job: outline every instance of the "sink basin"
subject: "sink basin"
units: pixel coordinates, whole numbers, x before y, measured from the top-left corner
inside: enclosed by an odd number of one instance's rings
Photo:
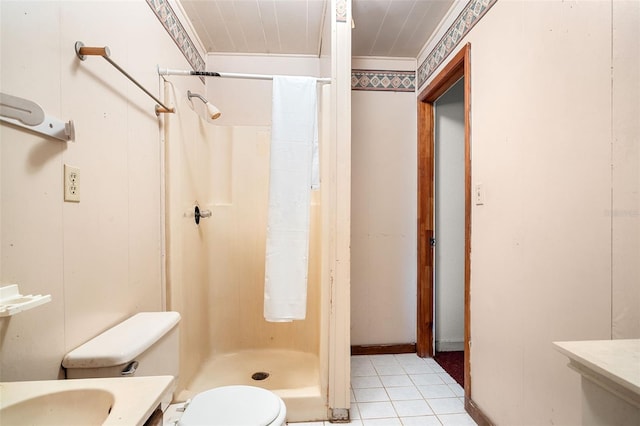
[[[151,377],[123,377],[107,378],[13,382],[0,382],[0,425],[41,425],[45,426],[72,425],[84,426],[93,425],[142,425],[160,405],[163,409],[170,403],[175,385],[173,376],[153,376]]]
[[[47,424],[64,425],[99,425],[104,423],[108,416],[115,401],[115,397],[111,392],[101,389],[76,389],[72,390],[64,390],[34,397],[0,409],[0,420],[2,424],[13,425],[43,425]]]

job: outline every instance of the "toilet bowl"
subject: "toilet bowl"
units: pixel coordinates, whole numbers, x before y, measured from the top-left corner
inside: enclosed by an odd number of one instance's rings
[[[62,362],[67,378],[113,377],[118,376],[128,377],[135,376],[170,375],[177,377],[179,361],[179,327],[180,315],[176,312],[144,312],[133,316],[85,343],[67,354]],[[286,426],[286,407],[282,399],[273,392],[258,387],[237,385],[214,388],[197,394],[185,407],[183,415],[178,422],[178,426]],[[163,412],[171,401],[163,401],[161,407]]]
[[[186,407],[184,413],[178,422],[178,426],[271,426],[286,426],[286,408],[283,400],[272,392],[261,388],[250,386],[238,385],[236,386],[225,386],[208,390],[196,395]]]

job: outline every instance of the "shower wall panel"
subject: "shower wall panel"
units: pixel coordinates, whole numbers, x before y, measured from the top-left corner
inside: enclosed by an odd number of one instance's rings
[[[319,194],[314,193],[311,205],[311,217],[307,317],[304,321],[295,321],[291,323],[269,323],[263,319],[264,277],[269,171],[270,128],[261,126],[236,126],[229,131],[231,139],[211,141],[215,154],[228,159],[230,166],[225,173],[218,171],[212,183],[215,188],[229,191],[229,198],[211,193],[213,215],[212,220],[206,224],[209,235],[209,293],[212,354],[217,354],[249,349],[291,349],[315,353],[319,350],[320,293]]]

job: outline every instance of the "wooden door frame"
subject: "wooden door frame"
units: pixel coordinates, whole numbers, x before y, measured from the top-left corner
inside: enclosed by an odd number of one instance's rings
[[[470,45],[468,42],[447,64],[442,70],[419,95],[417,99],[418,118],[418,235],[417,242],[418,262],[417,281],[418,285],[417,318],[417,352],[420,357],[434,356],[433,339],[433,277],[434,257],[430,241],[434,233],[434,102],[462,77],[464,77],[464,122],[465,216],[464,306],[464,382],[465,400],[470,400],[471,392],[470,356],[470,282],[471,186],[470,127],[471,78],[470,73]]]

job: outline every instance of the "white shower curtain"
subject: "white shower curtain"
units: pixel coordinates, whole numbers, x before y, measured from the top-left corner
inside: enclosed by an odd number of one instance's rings
[[[264,316],[267,321],[282,322],[305,319],[306,315],[306,305],[309,245],[310,195],[311,187],[317,188],[319,182],[311,182],[318,179],[317,152],[317,96],[316,79],[309,77],[283,77],[275,76],[273,82],[272,125],[270,163],[269,198],[265,271]]]

